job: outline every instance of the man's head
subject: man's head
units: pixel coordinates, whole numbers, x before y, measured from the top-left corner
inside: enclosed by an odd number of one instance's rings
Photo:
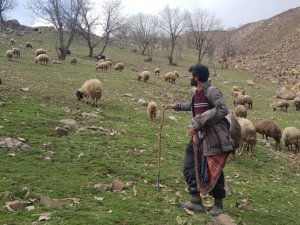
[[[197,86],[197,81],[199,81],[203,83],[207,81],[209,77],[209,72],[208,67],[202,64],[195,64],[189,68],[189,72],[190,72],[192,76],[191,83],[192,86]]]

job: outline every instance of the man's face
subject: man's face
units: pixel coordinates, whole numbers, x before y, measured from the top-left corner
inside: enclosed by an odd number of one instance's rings
[[[197,87],[198,81],[197,83],[198,80],[196,76],[194,76],[191,74],[190,78],[191,82],[191,86],[193,86]]]

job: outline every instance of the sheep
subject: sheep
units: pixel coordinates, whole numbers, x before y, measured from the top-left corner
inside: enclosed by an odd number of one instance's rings
[[[156,74],[154,75],[159,75],[160,73],[160,68],[155,68],[154,73]]]
[[[286,100],[280,100],[282,101],[278,101],[273,107],[273,111],[276,111],[276,109],[281,110],[285,112],[287,112],[289,106],[289,102]]]
[[[100,54],[96,56],[97,61],[102,59],[105,60],[105,55]]]
[[[114,68],[116,69],[114,70],[117,70],[121,72],[124,68],[124,66],[123,62],[120,62],[116,64]]]
[[[296,107],[296,111],[300,111],[300,97],[298,97],[294,99],[293,102],[294,106]]]
[[[241,137],[240,146],[238,150],[240,156],[241,155],[242,155],[245,142],[247,145],[247,150],[249,150],[250,156],[251,158],[253,154],[253,149],[256,144],[256,128],[253,123],[249,120],[244,118],[238,117],[240,118],[237,118],[239,123],[241,127]]]
[[[106,60],[105,61],[108,65],[110,69],[112,66],[112,61],[108,60]]]
[[[157,104],[153,101],[152,101],[148,103],[147,109],[149,116],[151,122],[154,122],[156,118],[157,112]]]
[[[148,70],[144,70],[139,76],[138,74],[138,80],[143,80],[141,81],[147,82],[149,80],[150,76],[150,72]]]
[[[37,56],[41,54],[46,54],[46,50],[45,50],[41,48],[37,49],[36,48],[35,55],[36,56]]]
[[[294,144],[295,148],[295,153],[298,152],[299,152],[300,138],[300,130],[295,127],[286,127],[283,131],[282,136],[283,140],[285,143],[285,145],[289,151],[289,147],[291,147],[291,151],[292,149]]]
[[[17,57],[18,58],[20,58],[20,49],[18,48],[12,48],[13,55]]]
[[[26,48],[31,48],[31,50],[33,46],[32,45],[30,42],[26,42],[25,45]]]
[[[243,105],[248,104],[248,108],[252,108],[253,104],[253,100],[252,100],[251,96],[247,95],[238,95],[234,101],[234,105]]]
[[[149,71],[148,67],[144,67],[144,71]]]
[[[246,118],[247,116],[247,110],[245,106],[241,105],[237,105],[234,110],[234,115],[238,116],[236,117],[241,117]]]
[[[101,98],[103,90],[103,85],[101,81],[97,79],[90,79],[85,82],[80,89],[77,90],[76,95],[78,101],[84,98],[85,96],[87,99],[91,98],[93,102],[92,105],[96,107],[97,105],[97,101]],[[87,103],[88,105],[88,100]]]
[[[76,65],[77,64],[77,60],[78,59],[74,58],[69,62],[73,65]]]
[[[109,69],[109,64],[106,62],[101,62],[96,65],[96,70],[101,69],[101,71],[107,71],[108,67]]]
[[[6,53],[7,58],[10,60],[12,59],[13,55],[13,51],[11,50],[7,50]]]
[[[165,81],[168,81],[174,84],[175,84],[176,78],[180,77],[179,76],[178,72],[176,71],[172,72],[167,72],[164,77],[165,77]]]
[[[47,65],[48,61],[49,63],[49,59],[48,55],[44,54],[39,54],[35,59],[35,63],[38,63],[39,61],[40,64],[43,63]]]
[[[241,136],[241,127],[238,121],[236,116],[233,114],[228,114],[226,117],[226,118],[230,124],[230,131],[229,129],[231,141],[232,142],[235,149],[236,149],[240,146]],[[233,154],[234,160],[235,158],[235,152],[234,150]]]
[[[10,45],[14,46],[16,41],[12,38],[10,40]]]
[[[111,61],[112,63],[112,59],[110,58],[106,58],[105,61]]]
[[[262,138],[266,137],[266,140],[268,140],[268,137],[272,137],[275,141],[275,148],[276,150],[280,150],[280,140],[282,135],[281,130],[276,123],[275,123],[272,121],[266,120],[256,125],[256,132],[262,134]]]

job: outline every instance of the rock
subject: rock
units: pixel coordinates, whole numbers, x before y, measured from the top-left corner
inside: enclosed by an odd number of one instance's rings
[[[122,191],[126,186],[124,182],[117,180],[113,180],[112,183],[112,190],[117,191]]]
[[[59,122],[64,124],[65,127],[76,127],[77,126],[77,122],[73,119],[62,119],[64,120],[60,120]]]
[[[60,127],[56,127],[55,129],[56,135],[60,138],[66,136],[68,136],[68,130],[64,128]]]
[[[236,225],[236,223],[234,221],[229,215],[223,213],[221,214],[217,217],[217,219],[220,224],[221,225]]]
[[[29,91],[29,88],[21,88],[22,91],[27,92]]]
[[[13,149],[26,150],[31,147],[25,143],[15,139],[8,137],[10,138],[0,138],[0,147],[4,148]]]
[[[23,210],[25,207],[23,203],[24,202],[18,201],[20,200],[16,200],[11,202],[6,202],[5,208],[6,207],[9,211],[13,212]]]
[[[44,143],[43,146],[45,149],[50,150],[52,151],[57,149],[59,147],[55,144],[51,143]]]
[[[63,207],[62,203],[61,203],[56,199],[51,199],[45,196],[41,196],[40,198],[41,204],[42,204],[47,207],[62,209]]]
[[[141,98],[138,100],[138,103],[144,106],[148,106],[148,102],[145,100]]]

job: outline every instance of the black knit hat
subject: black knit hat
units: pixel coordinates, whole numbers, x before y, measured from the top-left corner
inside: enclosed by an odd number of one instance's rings
[[[208,80],[209,76],[209,72],[208,67],[202,64],[196,64],[194,65],[189,68],[189,72],[194,76],[197,76],[200,81],[202,82],[206,82]]]

